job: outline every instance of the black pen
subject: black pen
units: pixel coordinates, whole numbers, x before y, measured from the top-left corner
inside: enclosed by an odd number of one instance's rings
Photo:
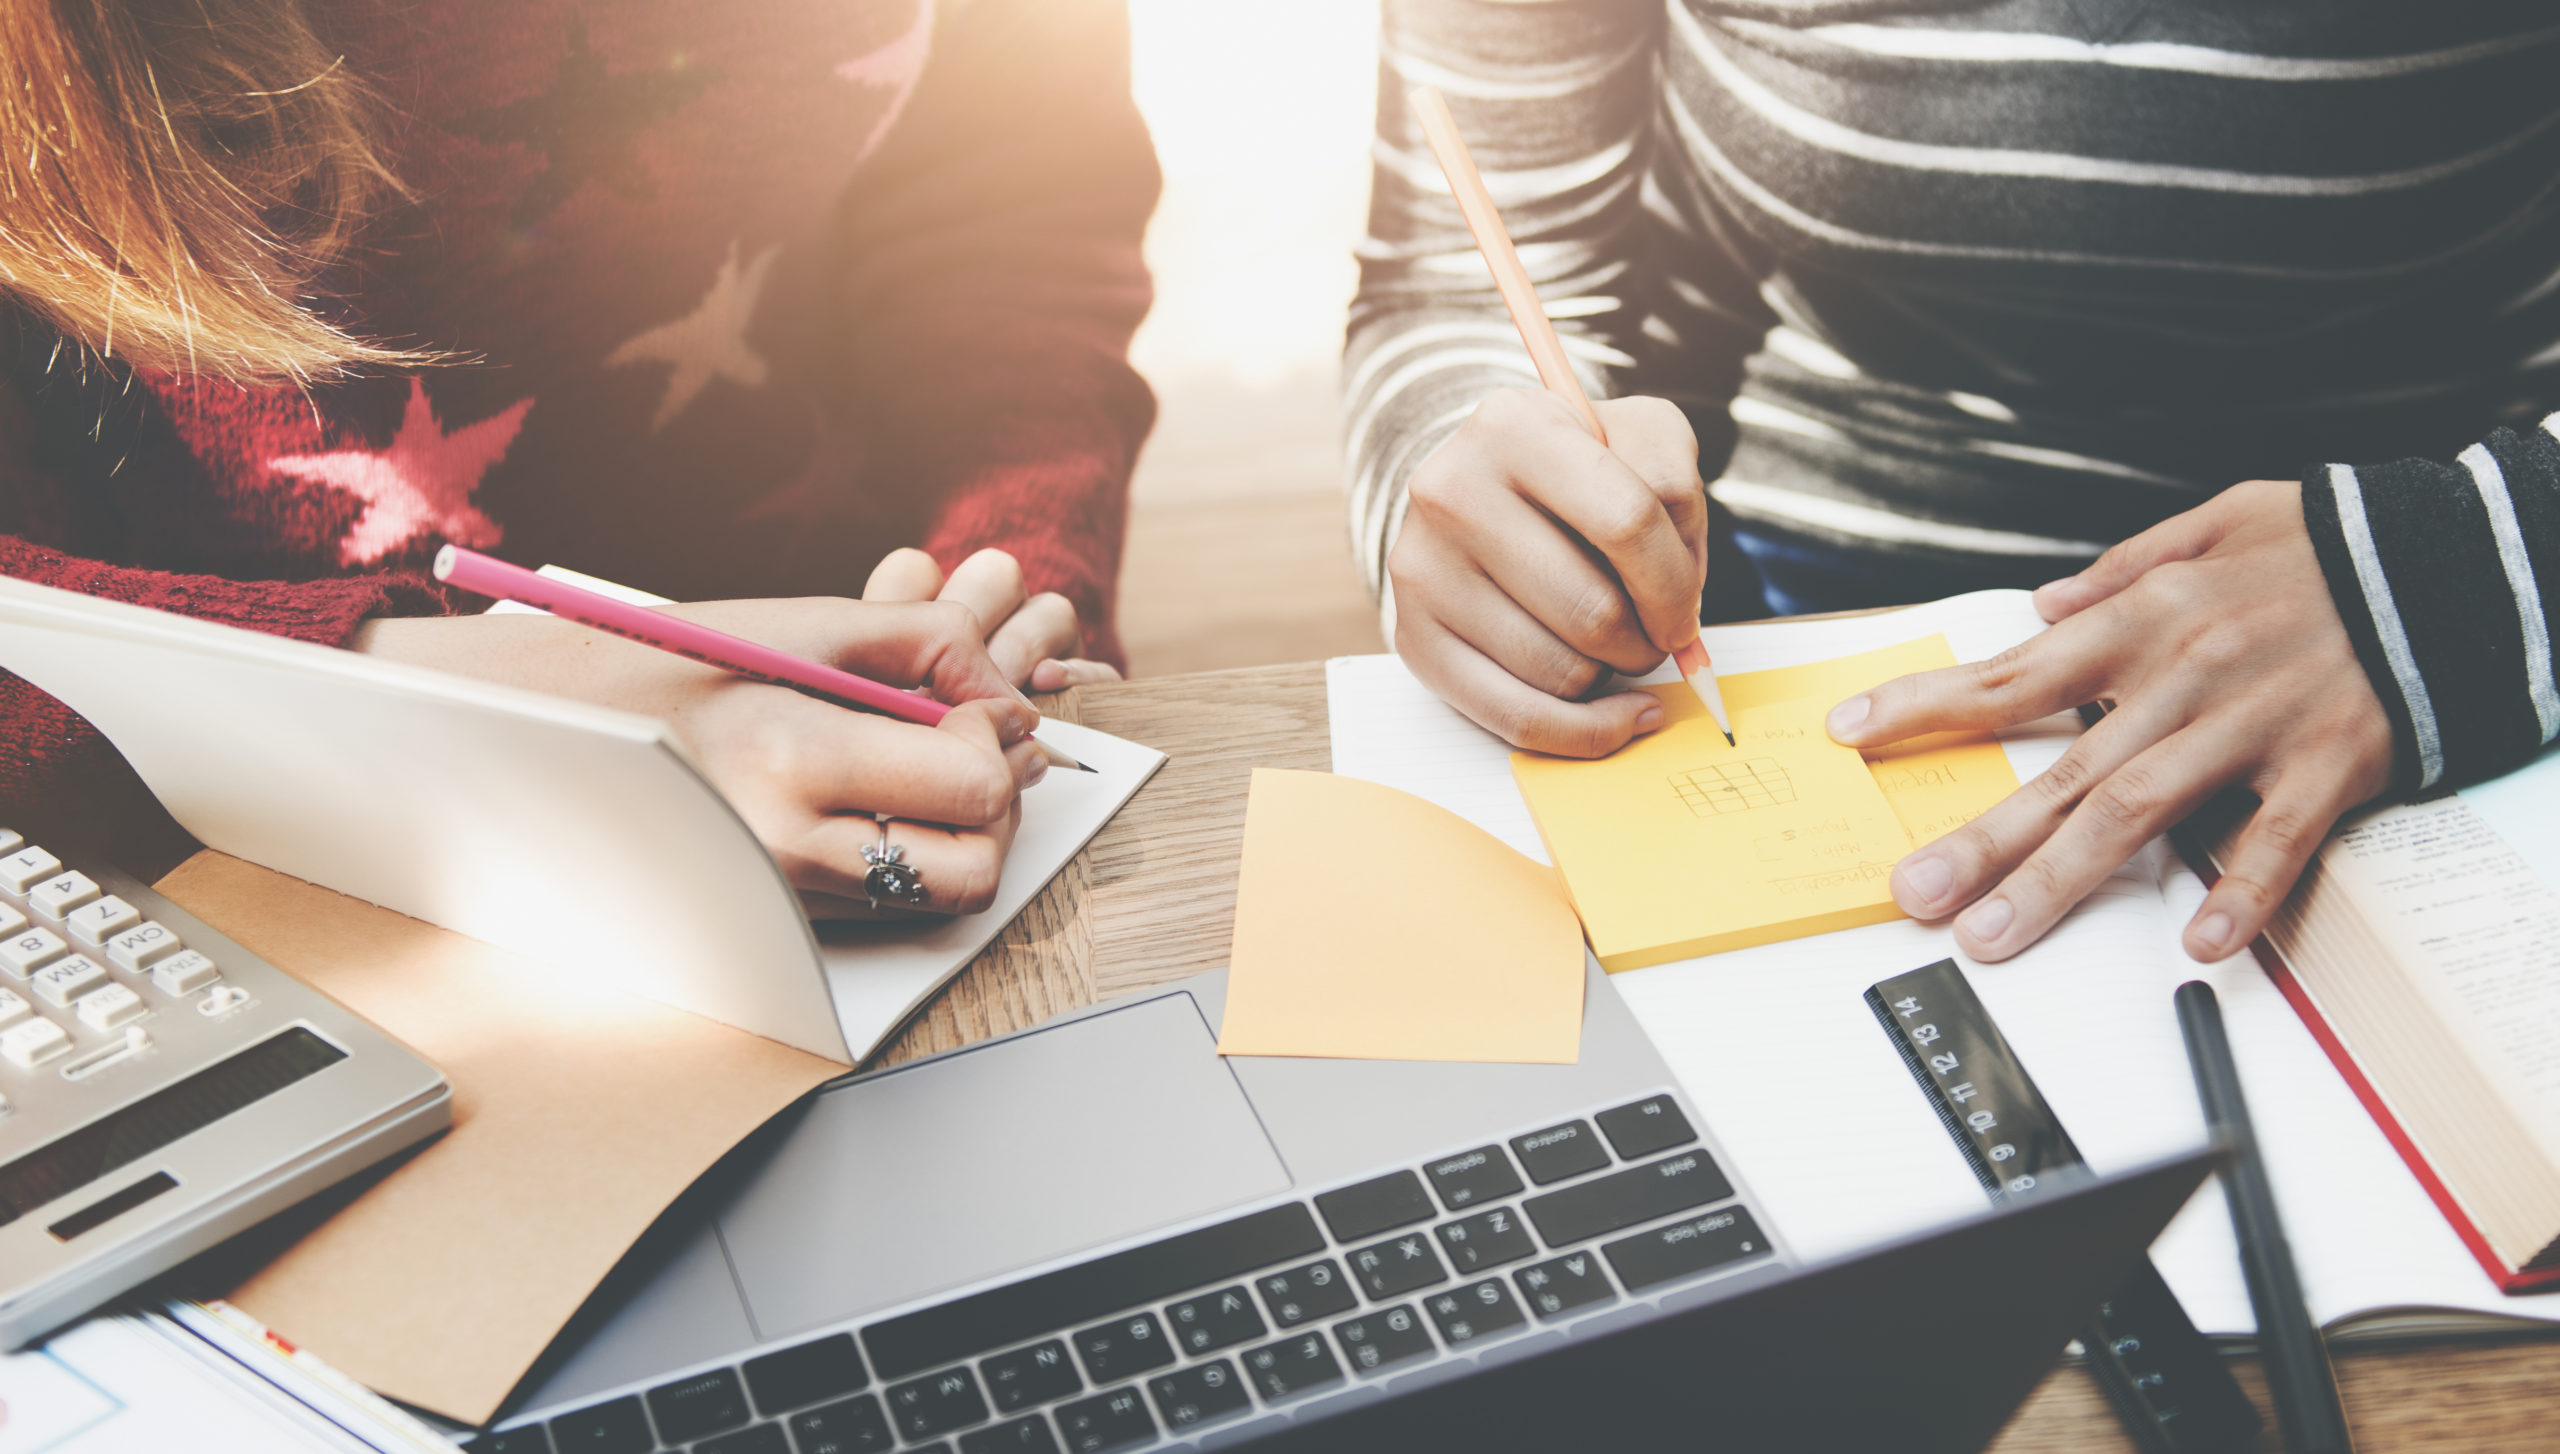
[[[2324,1342],[2309,1313],[2259,1150],[2213,989],[2202,981],[2190,981],[2176,990],[2174,1001],[2207,1123],[2232,1153],[2221,1175],[2257,1327],[2257,1339],[2285,1447],[2294,1454],[2351,1454],[2353,1445]]]

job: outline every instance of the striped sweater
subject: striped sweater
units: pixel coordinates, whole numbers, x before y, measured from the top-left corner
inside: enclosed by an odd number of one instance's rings
[[[2016,0],[1973,6],[1881,0],[1386,0],[1374,194],[1344,369],[1351,528],[1374,590],[1404,510],[1404,480],[1489,392],[1534,378],[1402,97],[1418,83],[1447,92],[1589,389],[1670,397],[1696,424],[1717,522],[1742,548],[1717,554],[1709,615],[1863,605],[2064,576],[2120,540],[2244,478],[2304,478],[2306,518],[2349,629],[2397,726],[2404,790],[2480,777],[2513,765],[2560,731],[2539,582],[2560,568],[2560,439],[2534,426],[2560,395],[2560,19],[2548,4],[2319,0]]]

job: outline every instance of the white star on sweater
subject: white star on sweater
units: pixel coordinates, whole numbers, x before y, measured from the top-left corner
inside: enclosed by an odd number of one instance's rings
[[[469,501],[489,468],[505,457],[535,399],[528,397],[487,418],[447,433],[436,416],[421,380],[413,375],[402,421],[390,444],[381,450],[347,450],[272,458],[268,467],[291,477],[342,489],[362,500],[366,506],[340,545],[343,564],[368,566],[423,535],[434,534],[454,543],[476,548],[497,544],[501,528]]]
[[[764,249],[741,272],[734,240],[708,291],[689,314],[651,328],[624,342],[604,359],[605,366],[616,367],[642,362],[663,362],[673,366],[650,428],[654,434],[684,410],[716,376],[751,388],[761,386],[767,375],[767,362],[748,345],[745,335],[779,247]]]

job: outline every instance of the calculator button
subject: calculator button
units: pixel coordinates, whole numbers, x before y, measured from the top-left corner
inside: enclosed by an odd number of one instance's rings
[[[1150,1379],[1147,1386],[1166,1427],[1178,1433],[1249,1408],[1251,1402],[1242,1379],[1228,1360],[1220,1359]]]
[[[94,948],[103,944],[106,939],[133,927],[141,922],[139,912],[121,898],[110,895],[83,905],[64,916],[65,930],[74,941]]]
[[[101,892],[98,886],[83,873],[70,871],[41,882],[27,893],[29,908],[47,917],[59,919],[69,912],[98,898]]]
[[[1491,1278],[1427,1298],[1424,1306],[1444,1339],[1452,1348],[1525,1323],[1527,1319],[1506,1285],[1499,1278]]]
[[[69,947],[60,937],[45,929],[33,927],[0,944],[0,968],[17,977],[22,978],[63,955]]]
[[[963,1366],[892,1385],[884,1390],[892,1422],[909,1441],[925,1439],[987,1419],[988,1410],[974,1374]]]
[[[639,1398],[631,1395],[550,1420],[551,1443],[558,1454],[646,1454],[656,1446]]]
[[[112,935],[106,942],[106,958],[117,967],[136,972],[146,969],[165,956],[175,953],[183,947],[177,936],[156,921],[148,921],[125,929]]]
[[[830,1404],[793,1416],[789,1423],[799,1454],[885,1454],[896,1442],[875,1397],[864,1395]]]
[[[25,915],[4,903],[0,903],[0,936],[12,936],[28,926],[30,922]]]
[[[1513,1208],[1497,1207],[1467,1218],[1444,1224],[1434,1229],[1442,1247],[1459,1275],[1502,1265],[1535,1255],[1538,1250]]]
[[[1312,1331],[1246,1352],[1243,1356],[1243,1363],[1266,1401],[1276,1402],[1342,1381],[1345,1376],[1328,1342],[1321,1333]]]
[[[1317,1196],[1314,1203],[1338,1241],[1348,1242],[1427,1219],[1436,1211],[1418,1179],[1411,1171],[1401,1171]]]
[[[23,836],[16,831],[0,826],[0,854],[12,853],[24,844]]]
[[[1624,1284],[1632,1292],[1729,1262],[1767,1253],[1770,1247],[1747,1210],[1737,1206],[1703,1214],[1608,1244],[1603,1249]]]
[[[175,996],[189,995],[221,978],[218,968],[210,959],[193,950],[186,950],[158,962],[152,970],[153,981],[162,992]]]
[[[1582,1250],[1516,1271],[1513,1276],[1524,1298],[1543,1320],[1556,1318],[1583,1307],[1613,1300],[1616,1296],[1594,1253]]]
[[[1667,1094],[1658,1096],[1600,1113],[1594,1119],[1622,1159],[1634,1160],[1693,1141],[1697,1136],[1682,1112]]]
[[[0,1028],[5,1028],[29,1017],[33,1012],[27,1000],[13,991],[0,988]]]
[[[1153,1441],[1158,1431],[1136,1388],[1124,1388],[1061,1406],[1055,1413],[1067,1448],[1077,1454],[1096,1454]]]
[[[1010,1413],[1080,1392],[1084,1386],[1075,1371],[1064,1341],[1053,1338],[1032,1347],[985,1359],[978,1365],[992,1404],[999,1413]]]
[[[1512,1139],[1510,1144],[1533,1183],[1545,1185],[1607,1166],[1610,1159],[1587,1123],[1578,1120]]]
[[[57,1007],[68,1006],[73,1000],[106,983],[108,976],[103,966],[83,955],[67,955],[36,971],[30,978],[31,987],[39,998]]]
[[[1522,1207],[1550,1247],[1560,1247],[1731,1197],[1732,1187],[1706,1152],[1694,1149],[1527,1200]]]
[[[1489,1145],[1433,1162],[1425,1169],[1444,1206],[1451,1212],[1521,1191],[1523,1185],[1501,1146]]]
[[[148,1007],[142,997],[125,985],[110,983],[81,997],[76,1006],[76,1012],[81,1021],[92,1029],[103,1031],[116,1028],[146,1013]]]
[[[1357,1300],[1339,1265],[1330,1258],[1259,1278],[1256,1285],[1276,1325],[1283,1328],[1351,1309]]]
[[[1075,1342],[1089,1378],[1099,1384],[1162,1367],[1174,1361],[1175,1351],[1153,1312],[1139,1314],[1076,1333]]]
[[[71,1046],[71,1037],[60,1026],[47,1019],[34,1019],[0,1032],[0,1057],[22,1068],[38,1065],[68,1050]]]
[[[1334,1324],[1334,1333],[1356,1370],[1365,1375],[1413,1358],[1429,1356],[1436,1347],[1412,1305],[1399,1305]]]
[[[1175,1303],[1166,1310],[1175,1337],[1186,1351],[1196,1355],[1262,1335],[1267,1328],[1243,1286],[1233,1286]]]
[[[60,859],[40,846],[28,845],[0,859],[0,886],[15,894],[24,894],[31,886],[57,874],[62,868]]]
[[[1411,1290],[1444,1281],[1447,1275],[1426,1234],[1418,1231],[1355,1251],[1349,1256],[1353,1275],[1366,1289],[1372,1299],[1382,1301]]]

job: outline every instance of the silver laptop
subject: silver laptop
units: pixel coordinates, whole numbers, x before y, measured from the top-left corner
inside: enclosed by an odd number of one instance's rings
[[[852,1454],[898,1450],[964,1454],[1301,1444],[1305,1447],[1549,1447],[1570,1442],[1809,1448],[1870,1433],[1902,1447],[1974,1448],[1987,1439],[2210,1167],[2203,1155],[1982,1218],[1857,1262],[1800,1269],[1597,965],[1590,966],[1581,1059],[1571,1067],[1218,1057],[1223,974],[1208,974],[961,1051],[824,1087],[700,1186],[635,1253],[477,1449],[494,1454]]]

